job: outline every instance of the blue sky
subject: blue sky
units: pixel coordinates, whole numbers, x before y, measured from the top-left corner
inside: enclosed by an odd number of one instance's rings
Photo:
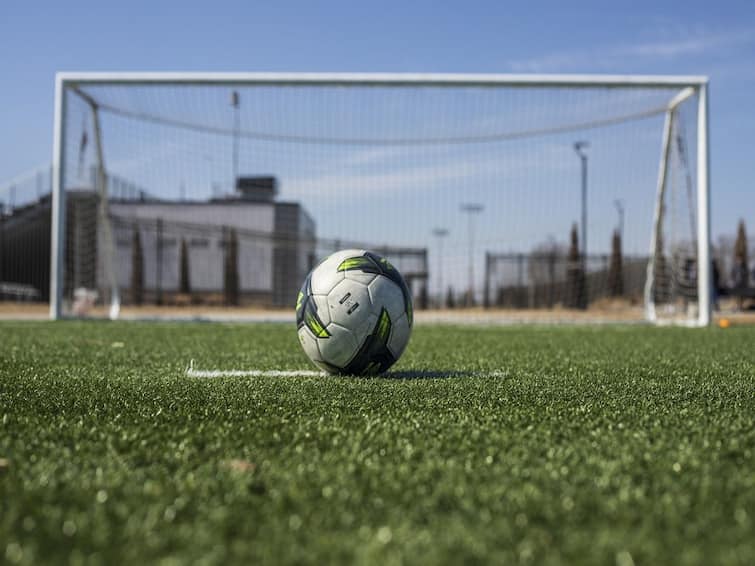
[[[0,179],[7,179],[50,159],[54,72],[61,70],[125,71],[130,70],[447,72],[519,72],[683,74],[703,74],[711,76],[713,234],[732,233],[737,219],[743,216],[755,233],[755,9],[752,2],[443,2],[437,1],[323,2],[133,1],[124,2],[35,2],[6,0],[0,4],[0,75],[2,82],[0,117]]]

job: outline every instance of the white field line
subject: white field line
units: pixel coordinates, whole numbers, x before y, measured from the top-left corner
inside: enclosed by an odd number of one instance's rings
[[[186,370],[187,377],[200,378],[235,377],[306,377],[323,376],[327,375],[325,372],[313,370],[241,370],[237,369],[225,370],[203,370],[194,368],[194,360],[191,360],[189,366]]]
[[[191,360],[189,366],[186,370],[186,376],[193,378],[243,377],[320,377],[329,376],[327,372],[312,370],[259,370],[255,369],[245,370],[238,369],[222,370],[217,369],[213,370],[208,370],[196,369],[194,366],[194,360]],[[450,372],[426,372],[420,371],[414,372],[410,371],[402,372],[398,372],[399,377],[404,374],[407,378],[413,376],[420,377],[435,377],[444,376],[451,377],[456,376],[505,377],[509,374],[504,370],[490,370],[488,371],[460,372],[448,371]]]

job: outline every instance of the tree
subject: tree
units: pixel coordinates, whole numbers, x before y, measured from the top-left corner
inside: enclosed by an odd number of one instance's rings
[[[740,220],[738,225],[737,236],[734,248],[734,262],[732,272],[732,278],[735,289],[743,290],[748,287],[749,283],[747,238],[744,220]],[[739,310],[743,305],[743,296],[738,296],[737,301]]]
[[[131,275],[130,287],[131,289],[131,300],[134,305],[142,305],[144,296],[144,260],[140,234],[138,229],[134,227],[132,242]]]
[[[566,306],[571,308],[586,309],[587,305],[585,278],[584,268],[579,248],[578,232],[577,223],[573,224],[570,237],[571,241],[568,254],[567,277],[567,287],[565,300]]]
[[[182,238],[181,240],[179,274],[180,272],[179,292],[187,295],[191,293],[190,282],[189,255],[186,240]]]
[[[224,281],[224,301],[227,306],[236,306],[239,302],[239,285],[238,262],[238,241],[235,229],[229,229],[225,244]]]
[[[612,250],[607,278],[607,283],[609,295],[616,297],[623,295],[623,285],[622,246],[621,237],[617,229],[613,234],[612,241]]]

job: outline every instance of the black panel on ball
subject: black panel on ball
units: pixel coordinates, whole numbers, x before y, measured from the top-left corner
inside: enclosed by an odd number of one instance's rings
[[[372,332],[365,340],[358,352],[349,364],[341,370],[341,374],[358,375],[365,375],[378,374],[385,371],[395,363],[396,359],[390,351],[387,344],[389,339],[392,325],[387,309],[382,309],[380,316]]]

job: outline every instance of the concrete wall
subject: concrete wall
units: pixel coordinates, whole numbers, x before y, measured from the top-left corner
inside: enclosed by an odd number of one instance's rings
[[[122,288],[130,288],[133,233],[133,225],[139,225],[144,261],[144,290],[153,291],[159,287],[166,292],[178,291],[181,240],[186,240],[188,250],[191,290],[198,292],[221,292],[223,288],[225,229],[236,228],[238,240],[238,264],[240,291],[271,293],[273,284],[272,274],[273,250],[274,205],[269,203],[247,203],[236,202],[223,204],[163,203],[113,203],[110,208],[112,215],[127,222],[116,224],[115,234],[118,281]],[[161,245],[158,249],[158,230],[161,235]],[[101,269],[100,281],[104,273]]]
[[[270,203],[235,200],[208,203],[187,203],[113,202],[110,207],[111,215],[117,219],[114,224],[116,255],[116,268],[119,286],[125,290],[130,289],[134,230],[138,226],[142,245],[145,291],[150,297],[159,290],[165,293],[177,292],[180,284],[180,253],[182,240],[186,241],[189,260],[191,293],[221,293],[223,288],[226,230],[235,229],[238,243],[238,267],[241,296],[282,306],[295,301],[296,293],[308,270],[315,243],[314,223],[297,203]],[[100,259],[98,282],[104,286],[104,262]],[[101,230],[99,237],[102,242],[103,235]]]
[[[315,230],[314,223],[297,203],[278,203],[275,216],[275,226],[276,244],[274,252],[274,280],[273,291],[274,303],[281,306],[294,305],[298,291],[308,272],[313,266],[315,251]]]

